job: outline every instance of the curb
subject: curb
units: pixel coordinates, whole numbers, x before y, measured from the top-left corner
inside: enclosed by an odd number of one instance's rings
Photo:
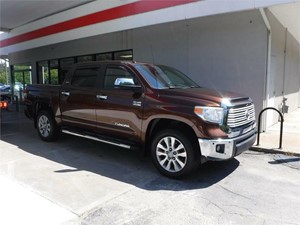
[[[285,155],[292,156],[300,157],[300,153],[289,152],[281,150],[275,149],[269,149],[261,147],[257,147],[253,146],[248,149],[251,151],[262,152],[270,154],[281,154]]]

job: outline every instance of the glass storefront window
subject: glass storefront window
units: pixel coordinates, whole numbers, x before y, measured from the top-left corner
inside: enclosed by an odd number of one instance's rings
[[[59,72],[58,68],[59,70],[58,60],[50,60],[50,83],[53,84],[59,84]]]
[[[13,68],[15,71],[22,70],[31,70],[31,66],[30,65],[26,65],[22,64],[20,65],[14,65]]]
[[[112,60],[113,58],[113,53],[100,53],[102,54],[97,54],[96,57],[96,61],[97,61]]]
[[[114,60],[133,60],[133,54],[132,50],[128,50],[126,51],[114,52]]]
[[[12,80],[10,90],[11,94],[18,97],[20,102],[24,101],[23,100],[23,95],[22,91],[25,89],[27,84],[31,84],[32,82],[31,66],[29,65],[15,65],[13,66],[12,67]]]
[[[75,62],[75,57],[71,57],[69,58],[64,58],[59,60],[60,64],[60,78],[59,82],[60,84],[63,83],[64,80],[67,73],[69,69]]]
[[[39,80],[38,78],[39,83],[44,84],[49,84],[49,68],[48,61],[40,61],[42,62],[38,62],[38,74]]]
[[[73,57],[69,57],[71,58],[66,58],[60,59],[60,66],[64,68],[66,68],[71,67],[75,62],[75,58]]]
[[[78,56],[77,58],[77,62],[85,62],[94,61],[93,57],[94,58],[92,55],[87,55],[85,56]]]
[[[110,60],[133,60],[133,50],[125,50],[123,51],[109,52],[89,55],[69,57],[67,58],[48,60],[41,61],[37,63],[38,83],[43,84],[62,84],[68,71],[74,63],[79,62],[99,61]],[[20,65],[18,68],[26,69],[31,67],[24,65]]]
[[[39,83],[44,84],[59,84],[59,69],[58,60],[52,60],[48,61],[44,61],[38,62],[38,69],[39,79]]]

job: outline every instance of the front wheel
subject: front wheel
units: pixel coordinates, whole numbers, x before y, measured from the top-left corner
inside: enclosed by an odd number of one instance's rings
[[[58,138],[59,130],[55,121],[52,115],[47,111],[40,111],[37,118],[37,130],[40,137],[43,141],[53,141]]]
[[[181,178],[187,176],[194,168],[196,164],[196,155],[192,145],[192,141],[187,138],[181,133],[175,130],[168,129],[160,132],[155,136],[152,142],[151,147],[151,153],[154,164],[159,171],[163,174],[169,177],[174,178]]]

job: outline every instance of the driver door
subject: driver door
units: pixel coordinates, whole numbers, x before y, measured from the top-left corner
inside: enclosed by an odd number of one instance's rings
[[[144,95],[142,86],[137,92],[136,86],[140,86],[141,83],[138,78],[134,73],[124,66],[118,65],[107,65],[104,74],[103,85],[101,89],[98,89],[96,105],[96,115],[99,129],[104,135],[108,135],[120,139],[132,141],[137,141],[140,139],[142,122],[143,106]]]

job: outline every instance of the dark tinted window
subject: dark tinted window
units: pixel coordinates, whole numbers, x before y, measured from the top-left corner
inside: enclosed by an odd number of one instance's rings
[[[124,68],[120,67],[110,67],[106,69],[106,71],[104,81],[104,87],[107,88],[113,88],[117,87],[121,85],[125,85],[129,86],[131,85],[135,85],[138,83],[135,77]]]
[[[102,54],[98,54],[96,55],[96,59],[97,61],[112,60],[113,58],[113,53],[100,53]]]
[[[78,56],[77,58],[77,62],[85,62],[94,61],[94,56],[92,55],[88,55],[84,56]]]
[[[88,88],[92,87],[96,87],[96,81],[99,69],[97,68],[84,68],[80,69],[77,69],[74,74],[72,80],[71,84],[75,86],[84,87],[88,87]]]

